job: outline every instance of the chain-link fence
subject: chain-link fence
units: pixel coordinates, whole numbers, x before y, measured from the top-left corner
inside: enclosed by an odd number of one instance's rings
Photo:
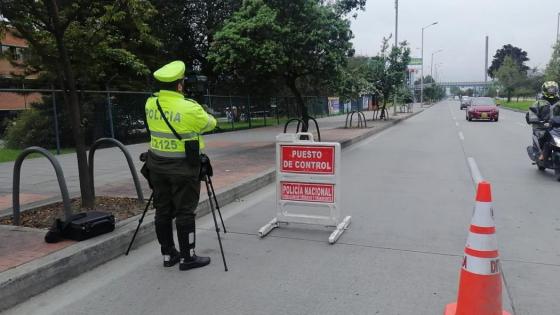
[[[62,90],[38,89],[0,89],[0,137],[8,147],[22,147],[37,145],[49,148],[73,147],[73,140],[69,112],[64,104],[64,96]],[[86,144],[90,144],[100,137],[113,137],[124,143],[135,143],[149,140],[146,127],[144,105],[151,92],[109,91],[101,91],[85,90],[78,93],[81,110],[82,124],[85,129]],[[300,111],[294,97],[264,97],[205,95],[202,101],[218,121],[218,128],[213,132],[219,132],[283,124],[288,119],[300,116]],[[323,117],[329,114],[327,97],[307,96],[303,99],[312,117]]]
[[[218,131],[223,131],[268,126],[282,124],[286,121],[291,118],[299,117],[301,114],[294,97],[267,97],[233,96],[206,95],[204,98],[204,102],[218,121]],[[328,106],[327,97],[304,97],[304,101],[308,109],[310,115],[316,117],[323,117],[328,115]]]

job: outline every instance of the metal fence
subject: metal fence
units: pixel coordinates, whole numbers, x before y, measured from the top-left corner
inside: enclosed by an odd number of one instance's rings
[[[233,96],[205,95],[203,101],[209,108],[218,121],[218,131],[223,131],[248,128],[282,124],[288,119],[300,116],[299,110],[294,97],[267,97]],[[303,98],[311,116],[322,117],[329,115],[327,97],[321,97],[309,96]]]
[[[112,137],[124,143],[134,143],[148,140],[145,119],[144,105],[151,92],[116,91],[105,91],[86,90],[78,92],[81,106],[82,123],[85,128],[86,143],[90,144],[100,137]],[[12,118],[24,110],[34,108],[45,121],[41,124],[30,124],[41,130],[34,130],[23,135],[34,138],[27,145],[39,145],[52,148],[71,147],[73,142],[68,110],[65,108],[62,90],[42,89],[0,89],[0,122],[6,118]],[[277,96],[269,97],[204,95],[200,102],[204,103],[218,121],[218,126],[214,132],[219,132],[283,124],[287,119],[301,116],[294,97]],[[321,117],[329,115],[327,97],[315,96],[305,96],[304,100],[311,116]],[[4,130],[0,129],[0,138],[4,138]]]

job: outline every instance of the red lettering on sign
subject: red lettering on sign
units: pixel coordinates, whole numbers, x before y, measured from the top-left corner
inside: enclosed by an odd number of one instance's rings
[[[334,184],[301,183],[299,182],[281,182],[281,200],[302,201],[308,202],[329,203],[334,203],[335,199],[334,195],[335,191]]]
[[[327,174],[334,174],[335,152],[335,146],[315,146],[293,145],[281,145],[280,152],[280,171],[287,173]]]

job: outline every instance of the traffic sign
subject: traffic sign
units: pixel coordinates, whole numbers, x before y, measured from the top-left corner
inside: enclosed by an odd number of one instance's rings
[[[276,217],[259,230],[259,236],[264,237],[281,223],[299,223],[320,225],[336,227],[329,238],[330,244],[334,243],[349,226],[351,217],[344,216],[340,207],[341,201],[340,169],[341,157],[341,148],[339,143],[314,142],[312,133],[298,133],[296,134],[281,134],[277,136],[276,150],[277,154],[277,163],[276,181],[277,185],[276,210]]]
[[[281,200],[304,201],[308,202],[327,203],[332,203],[335,201],[334,192],[334,184],[303,183],[299,182],[286,182],[282,181],[281,184]]]
[[[280,161],[281,172],[288,173],[322,174],[334,174],[334,160],[335,150],[333,146],[317,146],[295,145],[280,145]]]

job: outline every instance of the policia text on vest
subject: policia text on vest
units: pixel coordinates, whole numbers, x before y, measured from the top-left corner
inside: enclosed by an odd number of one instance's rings
[[[205,112],[203,108],[193,100],[185,99],[181,93],[173,91],[161,90],[153,97],[149,98],[146,104],[146,115],[151,136],[151,152],[161,157],[172,158],[185,158],[185,152],[184,142],[191,140],[198,140],[200,150],[205,148],[205,144],[200,134],[211,130],[215,128],[216,122],[215,118]],[[156,106],[158,101],[166,117],[180,136],[182,140],[177,139],[164,120]]]
[[[192,100],[185,99],[182,93],[185,70],[185,64],[180,61],[173,61],[154,72],[155,79],[160,82],[161,90],[146,101],[145,111],[151,138],[149,151],[146,165],[149,171],[149,178],[153,188],[153,204],[156,209],[155,220],[155,227],[157,238],[160,244],[164,267],[170,267],[178,263],[180,271],[204,266],[210,263],[210,258],[198,256],[194,252],[196,240],[195,217],[195,211],[199,201],[200,193],[200,168],[199,151],[204,149],[205,145],[202,134],[215,128],[216,120],[203,109],[201,105]],[[175,248],[172,224],[174,218],[179,244],[179,251]],[[196,162],[192,162],[195,155]]]

